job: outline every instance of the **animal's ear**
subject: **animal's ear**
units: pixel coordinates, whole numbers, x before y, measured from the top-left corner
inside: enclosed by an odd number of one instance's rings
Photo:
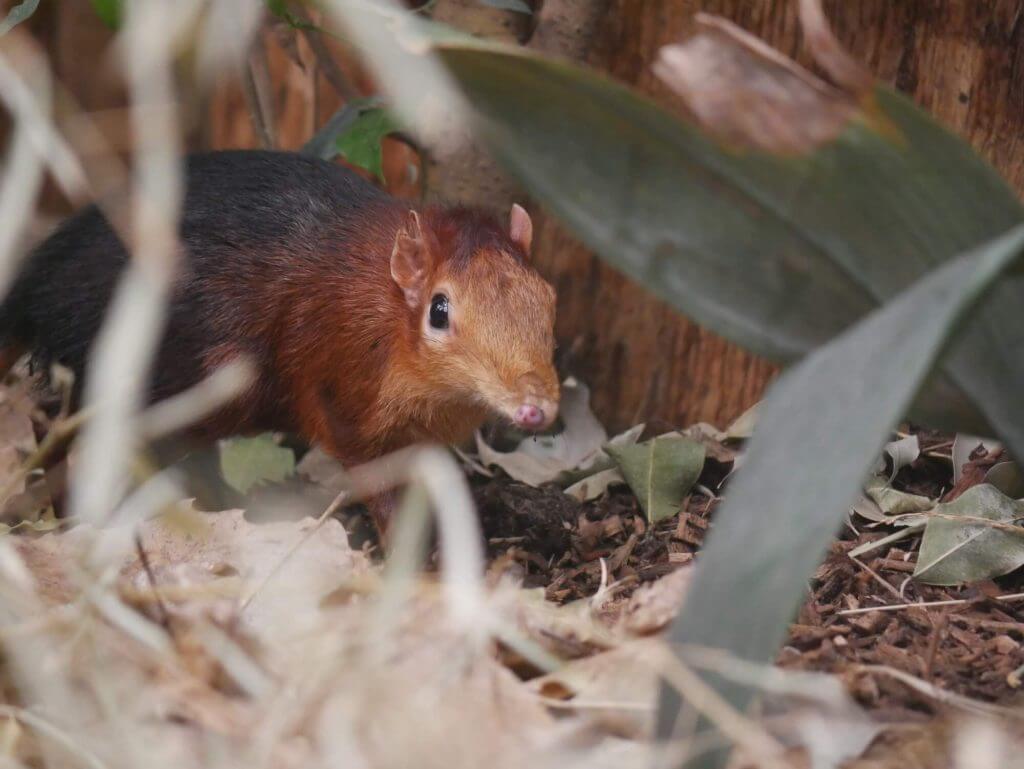
[[[519,245],[526,256],[530,256],[533,232],[533,226],[529,215],[525,209],[518,204],[513,204],[510,216],[510,236],[511,240]]]
[[[421,300],[422,293],[432,269],[434,256],[429,235],[417,211],[410,211],[406,220],[397,232],[390,261],[391,275],[397,285],[401,288],[410,307],[416,308]]]

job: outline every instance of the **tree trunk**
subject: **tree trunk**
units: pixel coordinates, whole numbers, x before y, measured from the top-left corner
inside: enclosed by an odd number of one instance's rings
[[[685,319],[595,258],[545,216],[536,239],[539,264],[559,290],[559,339],[571,352],[571,367],[592,387],[597,414],[615,430],[643,420],[661,426],[707,421],[723,425],[760,398],[776,369]],[[904,91],[972,144],[1020,191],[1024,188],[1024,142],[1018,141],[1024,116],[1022,0],[1000,0],[984,3],[919,0],[860,0],[854,3],[831,0],[825,7],[839,37],[878,77]],[[651,65],[660,47],[690,34],[693,16],[698,10],[723,15],[804,64],[811,63],[801,48],[795,2],[774,0],[613,0],[594,41],[589,63],[648,94],[665,106],[680,110],[677,100],[652,76]]]

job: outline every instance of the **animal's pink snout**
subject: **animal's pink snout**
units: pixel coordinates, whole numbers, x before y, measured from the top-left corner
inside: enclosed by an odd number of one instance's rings
[[[540,407],[530,404],[524,404],[519,406],[514,415],[514,421],[518,426],[529,429],[536,429],[545,425],[546,421],[546,416],[544,412]]]

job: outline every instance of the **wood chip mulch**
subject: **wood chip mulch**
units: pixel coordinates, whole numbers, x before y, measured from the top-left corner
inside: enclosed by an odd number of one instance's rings
[[[994,597],[1024,591],[1024,575],[1014,574],[994,582],[963,588],[942,588],[918,584],[911,579],[919,540],[911,537],[855,560],[846,555],[860,544],[879,539],[892,530],[871,528],[868,522],[854,517],[810,582],[811,595],[797,616],[778,661],[785,667],[841,674],[863,705],[904,716],[934,714],[935,702],[888,676],[863,674],[863,666],[884,666],[908,673],[940,688],[988,702],[1010,704],[1023,700],[1016,676],[1024,672],[1024,601],[999,601]],[[474,492],[488,538],[490,558],[513,564],[526,586],[545,588],[548,599],[564,603],[593,596],[602,584],[602,558],[608,585],[617,582],[621,595],[694,561],[719,501],[705,492],[717,493],[732,466],[730,457],[709,457],[704,473],[678,515],[651,526],[627,486],[614,486],[599,500],[579,504],[554,487],[536,489],[501,476],[473,479]],[[982,479],[996,457],[976,454],[955,489],[951,479],[950,436],[919,431],[923,456],[896,476],[894,487],[946,501]],[[882,611],[860,611],[873,607],[896,606],[921,601],[962,601],[956,604],[925,609],[911,607]]]

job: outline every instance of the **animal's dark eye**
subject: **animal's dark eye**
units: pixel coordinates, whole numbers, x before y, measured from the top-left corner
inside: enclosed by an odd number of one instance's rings
[[[437,329],[447,329],[449,325],[449,302],[448,297],[442,294],[438,294],[433,296],[430,307],[429,319],[431,327]]]

